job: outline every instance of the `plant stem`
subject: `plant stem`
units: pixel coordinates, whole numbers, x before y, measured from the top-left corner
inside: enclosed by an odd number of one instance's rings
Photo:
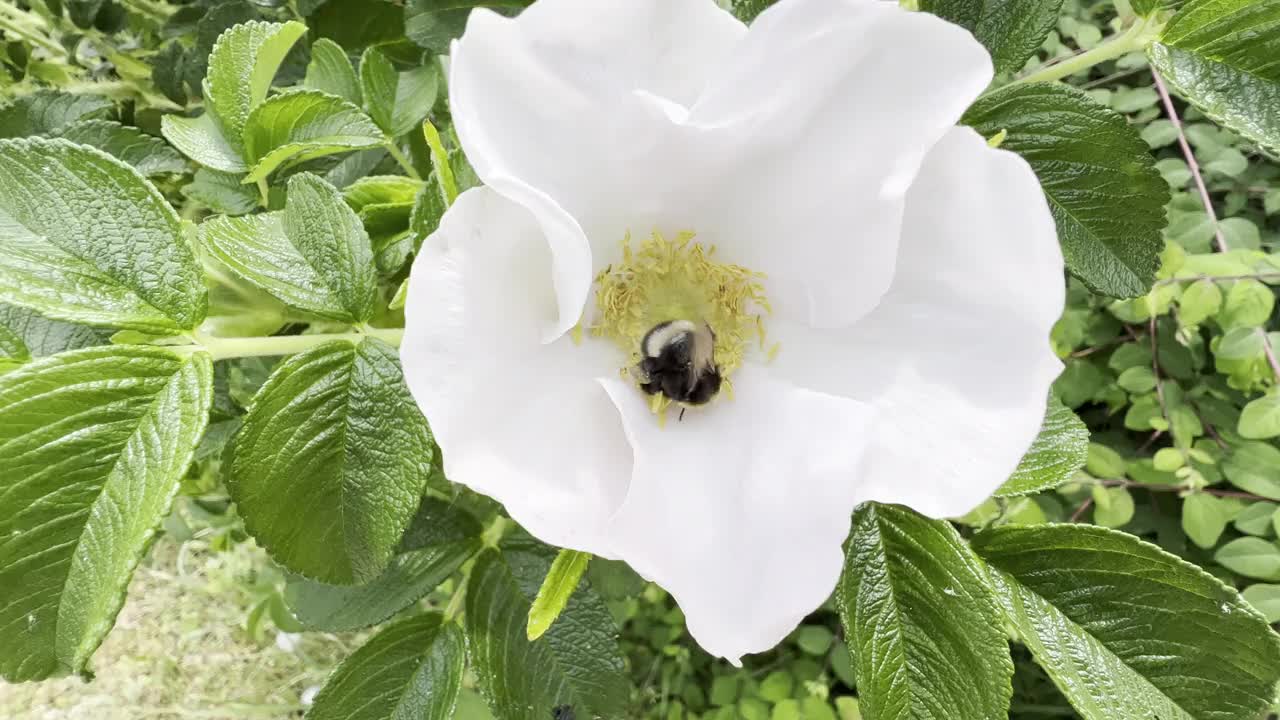
[[[1157,90],[1169,119],[1176,130],[1178,142],[1198,190],[1206,212],[1214,228],[1216,245],[1219,252],[1228,252],[1228,247],[1196,158],[1190,146],[1169,92],[1158,70],[1152,66],[1150,70]]]
[[[50,53],[66,57],[68,52],[61,46],[30,28],[19,25],[16,21],[0,17],[0,30],[6,30],[34,45],[41,47]]]
[[[1143,49],[1158,36],[1163,27],[1163,23],[1153,18],[1143,18],[1128,29],[1086,52],[1070,57],[1015,80],[1011,84],[1057,81],[1107,61],[1115,59],[1134,51]]]
[[[366,337],[373,337],[398,347],[403,337],[404,329],[387,329],[367,328],[359,332],[260,337],[222,338],[197,333],[193,336],[195,344],[169,347],[176,352],[208,352],[214,360],[289,355],[300,353],[327,342],[336,341],[358,342]]]
[[[269,187],[266,178],[262,177],[257,180],[257,187],[260,194],[260,204],[265,209],[269,209]]]
[[[1257,332],[1261,334],[1264,350],[1270,366],[1276,377],[1277,382],[1280,382],[1280,359],[1278,359],[1269,337],[1268,333],[1261,329]]]
[[[1280,279],[1280,271],[1274,272],[1264,272],[1240,275],[1215,276],[1209,275],[1199,275],[1183,277],[1179,277],[1158,281],[1155,285],[1164,285],[1183,282],[1194,282],[1202,280],[1222,281],[1255,280]]]
[[[422,179],[417,170],[399,148],[393,140],[386,143],[385,147],[389,153],[411,178],[418,179]]]

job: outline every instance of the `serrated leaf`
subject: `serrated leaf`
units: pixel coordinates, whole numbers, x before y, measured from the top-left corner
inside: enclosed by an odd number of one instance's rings
[[[530,641],[537,640],[549,629],[566,606],[587,568],[592,556],[588,553],[570,550],[561,550],[553,562],[533,602],[528,616],[527,636]]]
[[[1055,396],[1050,395],[1045,417],[1040,432],[1010,478],[994,493],[998,497],[1009,497],[1029,494],[1059,486],[1069,481],[1077,470],[1084,466],[1089,450],[1089,432],[1083,422]]]
[[[101,151],[60,140],[33,139],[0,141],[0,301],[28,307],[50,317],[88,324],[112,326],[161,334],[172,334],[195,327],[205,316],[207,301],[202,272],[181,233],[179,218],[157,190],[133,169]]]
[[[347,54],[338,44],[326,38],[319,38],[311,45],[311,58],[304,81],[306,87],[337,96],[359,106],[362,101],[362,94],[359,80]]]
[[[976,37],[991,53],[997,73],[1008,73],[1018,71],[1038,49],[1055,25],[1061,13],[1062,0],[920,0],[919,9],[930,12],[972,31]]]
[[[494,714],[504,720],[547,720],[556,706],[571,705],[579,717],[593,717],[592,712],[611,718],[620,714],[630,692],[617,642],[617,629],[607,608],[588,586],[578,587],[560,620],[538,641],[530,642],[526,636],[526,624],[531,604],[551,563],[554,551],[535,542],[518,538],[507,541],[502,552],[488,551],[481,555],[472,569],[466,597],[465,626],[474,670]]]
[[[1280,548],[1273,542],[1256,537],[1240,537],[1222,546],[1214,555],[1215,562],[1238,574],[1255,579],[1270,581],[1280,581]]]
[[[1170,192],[1154,165],[1145,143],[1124,117],[1096,103],[1081,92],[1060,84],[1037,83],[1006,86],[983,97],[968,110],[963,121],[987,136],[1008,131],[1001,147],[1026,157],[1039,178],[1055,219],[1068,269],[1094,291],[1114,297],[1134,297],[1145,294],[1152,286],[1164,243],[1161,236]]]
[[[436,100],[438,81],[436,73],[430,67],[421,67],[402,73],[398,72],[387,56],[375,47],[369,47],[363,55],[360,66],[360,77],[365,106],[375,123],[390,137],[398,137],[414,130],[430,111]]]
[[[239,148],[251,113],[266,97],[277,70],[296,41],[306,33],[306,26],[299,22],[273,23],[251,21],[234,26],[219,36],[209,57],[204,89],[206,106],[233,148]]]
[[[87,94],[75,94],[46,90],[41,90],[34,93],[17,98],[0,108],[0,138],[18,138],[41,135],[50,135],[78,121],[105,118],[113,108],[111,101],[105,97]]]
[[[1130,720],[1157,716],[1162,720],[1255,720],[1270,700],[1280,674],[1280,645],[1263,620],[1234,591],[1201,569],[1129,535],[1085,525],[1048,525],[1035,527],[1003,527],[978,533],[971,547],[996,571],[991,574],[1008,618],[1040,664],[1079,713],[1090,720]]]
[[[283,220],[285,234],[299,253],[315,270],[339,305],[357,322],[367,321],[372,315],[377,297],[377,280],[374,273],[371,244],[360,219],[348,206],[339,190],[312,174],[301,174],[290,177]]]
[[[164,174],[176,174],[186,172],[187,166],[181,155],[161,139],[144,133],[140,130],[107,120],[87,120],[76,122],[58,131],[56,136],[78,144],[93,146],[132,166],[145,176]]]
[[[163,136],[179,151],[195,162],[207,168],[226,173],[244,173],[248,168],[236,147],[227,139],[210,114],[206,113],[194,118],[186,118],[173,115],[164,115],[161,119],[161,131]]]
[[[380,146],[386,142],[380,129],[360,108],[338,97],[312,90],[296,90],[269,99],[256,107],[246,123],[244,140],[247,158],[252,167],[244,182],[253,182],[266,177],[277,168],[288,167],[304,161],[327,155]]]
[[[110,629],[123,602],[128,580],[168,508],[207,422],[212,395],[212,365],[208,356],[200,352],[184,359],[157,347],[115,346],[79,350],[44,358],[0,377],[0,534],[0,675],[11,681],[38,680],[57,674],[85,672],[90,657]]]
[[[860,702],[866,715],[883,720],[947,719],[952,720],[981,720],[1008,715],[1013,667],[999,618],[999,609],[989,587],[984,568],[948,522],[927,519],[904,507],[867,503],[855,511],[843,577],[835,593],[854,666]]]
[[[515,16],[533,0],[412,0],[406,5],[404,35],[421,47],[443,53],[448,51],[451,42],[462,35],[468,17],[473,9],[483,7],[508,16]]]
[[[1246,442],[1233,449],[1223,462],[1223,473],[1231,484],[1245,491],[1274,500],[1280,500],[1280,449],[1264,442]]]
[[[380,576],[367,584],[355,586],[329,585],[301,578],[290,579],[283,596],[297,620],[310,629],[334,632],[357,630],[383,622],[428,594],[481,548],[479,523],[454,505],[426,498],[398,548],[399,552]]]
[[[101,331],[82,325],[49,319],[29,309],[0,303],[0,325],[10,330],[19,337],[32,356],[37,357],[51,355],[70,350],[106,344],[106,336]]]
[[[184,195],[206,206],[215,212],[227,215],[242,215],[250,213],[258,207],[260,199],[256,188],[242,183],[242,175],[223,172],[206,168],[199,168],[194,175],[193,182],[183,187],[182,191]]]
[[[1238,431],[1243,438],[1255,440],[1266,439],[1280,436],[1280,395],[1273,393],[1266,396],[1255,399],[1246,404],[1242,410],[1239,420]]]
[[[1158,41],[1148,47],[1148,57],[1177,92],[1214,120],[1275,152],[1280,152],[1280,115],[1274,111],[1280,104],[1280,65],[1274,61],[1280,54],[1280,0],[1189,0],[1165,27]]]
[[[423,181],[396,175],[388,176],[371,176],[358,179],[343,190],[344,197],[354,210],[359,211],[366,206],[413,203],[419,191],[424,185]]]
[[[308,720],[447,720],[452,718],[461,686],[466,654],[462,636],[456,625],[444,622],[440,614],[430,613],[407,618],[386,627],[340,664],[330,677],[304,717]]]
[[[407,390],[394,348],[371,337],[358,343],[331,341],[281,362],[254,398],[236,438],[228,488],[251,535],[281,564],[302,576],[337,585],[374,581],[388,566],[399,540],[413,516],[430,472],[432,443],[427,426]]]

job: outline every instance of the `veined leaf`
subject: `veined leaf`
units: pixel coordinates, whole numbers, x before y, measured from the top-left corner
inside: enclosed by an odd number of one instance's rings
[[[527,636],[529,640],[537,640],[549,629],[566,606],[587,568],[592,556],[588,553],[570,550],[561,550],[555,558],[532,604],[527,623]]]
[[[525,635],[530,606],[550,566],[554,551],[533,541],[515,537],[505,544],[502,552],[490,550],[481,555],[472,569],[466,597],[465,623],[473,666],[495,716],[508,720],[547,720],[556,706],[571,705],[580,717],[593,717],[592,712],[605,717],[617,717],[628,696],[628,687],[617,645],[617,629],[607,607],[585,584],[573,594],[561,619],[538,641],[530,642]]]
[[[179,218],[156,189],[135,170],[101,151],[63,141],[33,139],[0,141],[0,300],[31,308],[51,317],[89,324],[113,326],[167,335],[195,327],[205,316],[207,302],[203,276],[187,243],[181,236]]]
[[[355,586],[329,585],[301,578],[292,579],[285,589],[285,599],[297,619],[311,629],[333,632],[356,630],[375,625],[386,620],[425,596],[451,575],[468,559],[481,549],[481,528],[478,522],[455,505],[429,498],[424,500],[413,522],[398,548],[399,552],[380,576],[367,584]]]
[[[358,105],[362,102],[362,94],[359,80],[347,54],[338,44],[326,38],[320,38],[311,45],[311,60],[308,66],[304,82],[306,87],[333,95]]]
[[[1040,180],[1056,222],[1068,269],[1095,291],[1115,297],[1134,297],[1145,294],[1153,284],[1164,242],[1161,236],[1170,189],[1155,167],[1145,142],[1123,117],[1098,104],[1079,91],[1060,84],[1038,83],[1007,86],[986,96],[971,106],[963,121],[987,136],[1008,132],[1001,146],[1025,157]]]
[[[446,52],[451,42],[462,35],[468,17],[473,9],[483,7],[505,15],[514,16],[534,0],[411,0],[405,7],[405,36],[418,45],[437,52]]]
[[[196,172],[191,183],[181,188],[184,195],[205,205],[215,212],[230,215],[245,215],[256,209],[259,204],[259,194],[256,188],[242,183],[240,175],[218,171],[208,168],[200,168]]]
[[[73,123],[84,120],[105,118],[113,108],[112,102],[107,98],[95,95],[65,93],[56,91],[43,90],[17,98],[0,108],[0,138],[18,138],[55,133]]]
[[[250,533],[281,564],[300,575],[335,585],[374,581],[389,565],[397,546],[416,509],[430,471],[432,443],[427,426],[407,390],[394,349],[372,337],[355,344],[343,341],[328,342],[281,362],[254,398],[236,440],[228,486]]]
[[[997,74],[1018,71],[1041,45],[1059,19],[1063,0],[920,0],[920,10],[930,12],[972,31],[977,39],[990,50]]]
[[[1056,487],[1068,482],[1077,470],[1084,466],[1088,454],[1089,438],[1088,429],[1075,413],[1064,406],[1056,396],[1051,395],[1041,431],[1009,480],[996,491],[995,496],[1008,497],[1029,494]]]
[[[456,625],[444,622],[441,616],[433,613],[407,618],[385,628],[341,664],[332,674],[305,717],[310,720],[451,720],[461,686],[466,654],[462,636]]]
[[[1280,643],[1263,620],[1235,591],[1197,567],[1124,533],[1083,525],[1050,525],[1033,527],[1007,526],[979,533],[972,541],[973,549],[997,571],[992,574],[1007,615],[1021,637],[1077,711],[1090,720],[1130,720],[1157,716],[1162,720],[1256,720],[1273,697],[1280,674]]]
[[[129,578],[168,508],[207,422],[212,395],[212,366],[208,356],[200,352],[184,359],[158,347],[112,346],[74,351],[41,359],[0,377],[0,533],[0,676],[12,681],[35,680],[69,672],[81,674],[121,608]]]
[[[398,72],[389,59],[377,47],[369,47],[363,55],[360,67],[360,76],[365,104],[370,116],[389,137],[397,137],[416,129],[435,103],[438,82],[436,74],[432,68],[422,67],[403,73]]]
[[[76,122],[58,131],[57,136],[78,144],[93,146],[132,166],[145,176],[182,173],[187,171],[187,165],[182,156],[161,139],[147,134],[138,129],[107,120],[88,120]]]
[[[424,185],[423,181],[403,176],[393,175],[389,176],[371,176],[358,179],[343,190],[343,194],[348,203],[358,212],[366,206],[375,205],[413,203],[420,188]]]
[[[49,319],[29,309],[11,305],[0,304],[0,324],[19,337],[32,356],[37,357],[51,355],[70,350],[105,344],[107,340],[106,333],[86,326]]]
[[[1275,62],[1280,53],[1280,0],[1192,0],[1184,5],[1165,28],[1159,40],[1147,49],[1151,62],[1178,92],[1212,118],[1276,153],[1280,153],[1280,84],[1280,63]]]
[[[273,23],[250,21],[229,29],[218,38],[209,57],[207,74],[204,82],[206,104],[232,147],[238,148],[251,112],[265,99],[275,75],[288,52],[299,38],[306,33],[306,26],[299,22]]]
[[[186,118],[174,115],[164,115],[161,120],[161,133],[175,148],[195,162],[210,169],[226,173],[243,173],[248,169],[240,153],[226,137],[208,112],[194,118]]]
[[[244,182],[255,182],[277,169],[326,155],[380,146],[386,141],[381,130],[360,108],[338,97],[311,90],[297,90],[270,98],[254,110],[247,122],[244,139],[247,157],[253,166]]]
[[[855,511],[844,574],[836,595],[851,652],[863,713],[880,720],[983,720],[1006,716],[1009,708],[1013,667],[995,598],[991,594],[985,569],[948,522],[927,519],[904,507],[866,503]]]
[[[6,372],[12,368],[27,362],[31,359],[31,354],[22,338],[16,332],[0,323],[0,373]]]

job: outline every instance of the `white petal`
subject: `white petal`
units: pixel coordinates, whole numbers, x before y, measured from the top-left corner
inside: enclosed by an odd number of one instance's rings
[[[645,195],[673,180],[680,182],[679,166],[670,166],[671,115],[682,116],[701,90],[707,76],[746,32],[744,26],[710,0],[541,0],[512,20],[481,9],[471,14],[466,33],[453,49],[451,68],[451,107],[462,145],[480,178],[488,184],[495,175],[515,178],[551,196],[602,243],[617,245],[628,227],[647,234],[643,207],[654,204]]]
[[[928,149],[941,138],[992,79],[991,57],[969,32],[927,13],[909,12],[882,0],[785,0],[763,12],[689,113],[687,125],[737,136],[738,164],[724,179],[716,226],[726,258],[769,274],[771,299],[779,313],[823,328],[847,325],[873,308],[892,280],[903,197]]]
[[[419,252],[412,269],[406,308],[406,332],[401,351],[406,379],[441,448],[448,477],[503,503],[512,517],[546,542],[611,556],[601,528],[625,494],[633,458],[612,403],[594,378],[616,372],[625,358],[609,343],[585,340],[578,346],[567,336],[544,344],[544,329],[556,323],[561,312],[557,297],[560,281],[547,234],[532,213],[489,188],[474,188],[460,196]]]
[[[631,488],[614,519],[611,542],[619,556],[674,595],[685,615],[690,632],[705,649],[738,664],[742,655],[771,649],[829,596],[842,569],[842,542],[847,535],[857,490],[853,473],[861,454],[862,443],[851,441],[862,434],[872,410],[861,403],[800,389],[771,378],[763,369],[748,367],[734,375],[735,396],[660,426],[644,398],[632,385],[616,379],[601,380],[618,408],[636,456]]]
[[[1010,152],[989,149],[982,138],[968,128],[955,128],[932,150],[908,196],[897,274],[880,307],[849,330],[817,332],[789,323],[772,323],[769,331],[783,343],[772,369],[800,385],[870,403],[879,410],[859,479],[862,499],[901,503],[934,517],[959,516],[976,506],[1008,478],[1039,429],[1049,388],[1063,366],[1050,349],[1048,335],[1064,304],[1063,264],[1053,220],[1035,176],[1026,162]]]

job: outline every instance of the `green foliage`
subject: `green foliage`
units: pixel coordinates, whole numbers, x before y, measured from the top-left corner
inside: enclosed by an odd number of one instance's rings
[[[124,346],[84,349],[46,357],[0,377],[0,490],[7,508],[0,518],[0,537],[7,538],[0,551],[0,627],[5,628],[6,642],[0,645],[0,676],[12,681],[42,679],[56,674],[87,673],[89,659],[110,629],[119,610],[129,578],[167,510],[204,429],[211,400],[212,367],[207,355],[199,352],[184,359],[160,348]]]
[[[406,4],[404,31],[406,37],[423,48],[437,52],[446,52],[451,41],[461,36],[470,12],[476,8],[485,8],[507,15],[514,15],[531,4],[531,0],[411,0]]]
[[[531,606],[528,618],[527,637],[531,642],[540,638],[551,626],[564,609],[587,568],[592,556],[587,553],[563,549],[555,558]]]
[[[1085,464],[1088,452],[1088,430],[1076,415],[1055,397],[1051,395],[1041,431],[1011,477],[995,494],[999,497],[1009,497],[1033,493],[1053,488],[1064,484]]]
[[[924,518],[905,508],[868,503],[855,513],[843,580],[837,593],[862,707],[870,717],[886,720],[916,718],[991,718],[1004,714],[1009,703],[1011,666],[995,600],[988,585],[985,569],[948,523]]]
[[[1123,720],[1155,714],[1161,718],[1207,718],[1242,720],[1256,718],[1273,699],[1280,646],[1259,615],[1233,590],[1203,571],[1129,535],[1083,526],[1049,526],[1040,528],[1005,527],[978,534],[972,548],[996,571],[992,576],[1009,621],[1077,710],[1087,717]]]
[[[990,51],[997,73],[1013,72],[1021,68],[1040,46],[1060,17],[1063,0],[920,0],[919,5],[921,10],[933,13],[972,31],[977,39]]]
[[[449,720],[453,715],[464,668],[465,652],[461,632],[438,615],[423,614],[393,623],[381,631],[340,665],[315,699],[315,703],[305,716],[310,720],[397,720],[401,718],[420,720]]]
[[[389,565],[399,540],[411,520],[428,477],[433,450],[428,429],[408,393],[394,350],[372,337],[357,344],[341,340],[325,343],[282,362],[255,396],[235,441],[234,458],[227,484],[248,529],[278,562],[300,575],[337,585],[374,581]]]
[[[1163,208],[1168,200],[1168,190],[1158,177],[1145,144],[1123,118],[1068,87],[1051,84],[1013,85],[989,94],[969,109],[964,121],[988,136],[1007,132],[1001,147],[1015,151],[1027,159],[1041,181],[1056,222],[1068,268],[1094,291],[1114,297],[1132,297],[1146,293],[1154,280],[1165,220]]]

